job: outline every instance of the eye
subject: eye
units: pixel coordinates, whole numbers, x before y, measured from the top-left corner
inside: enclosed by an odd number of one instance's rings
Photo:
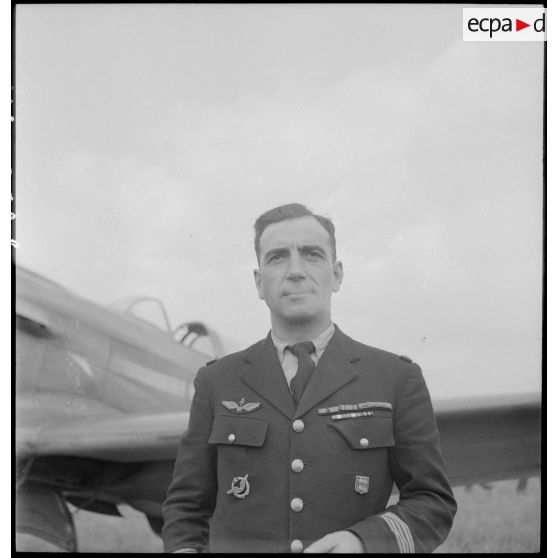
[[[275,253],[277,254],[273,254],[268,257],[267,262],[269,263],[278,261],[284,258],[284,255],[280,253]]]
[[[317,251],[312,250],[308,252],[307,253],[307,257],[311,260],[318,260],[323,258],[321,257],[323,257],[321,253]]]

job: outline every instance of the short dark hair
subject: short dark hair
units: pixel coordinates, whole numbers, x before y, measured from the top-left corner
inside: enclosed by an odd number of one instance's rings
[[[335,227],[331,219],[321,215],[315,214],[302,204],[296,203],[290,203],[269,210],[258,217],[254,225],[255,233],[255,242],[254,240],[256,254],[259,262],[260,250],[260,240],[264,230],[270,225],[276,223],[289,219],[293,219],[308,216],[314,217],[328,232],[332,249],[333,261],[336,262],[336,250]]]

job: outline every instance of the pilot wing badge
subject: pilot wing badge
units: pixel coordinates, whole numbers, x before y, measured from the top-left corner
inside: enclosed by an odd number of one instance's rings
[[[221,401],[222,405],[229,411],[235,414],[244,414],[253,412],[257,410],[261,407],[261,402],[246,402],[246,398],[242,398],[237,404],[235,401]]]

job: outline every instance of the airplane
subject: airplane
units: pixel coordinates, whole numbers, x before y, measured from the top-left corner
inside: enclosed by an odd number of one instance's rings
[[[16,534],[33,535],[64,551],[77,552],[79,543],[69,506],[103,514],[120,515],[118,504],[126,504],[145,514],[151,528],[160,536],[162,525],[162,505],[172,474],[177,447],[187,424],[195,374],[202,365],[226,353],[221,336],[202,322],[185,322],[173,330],[163,305],[157,299],[146,297],[121,302],[113,307],[104,308],[21,266],[16,266],[15,335],[15,424]],[[519,395],[434,401],[443,457],[452,486],[467,485],[509,479],[522,479],[541,474],[541,399],[538,393]],[[163,329],[138,316],[137,308],[150,302],[161,310]]]

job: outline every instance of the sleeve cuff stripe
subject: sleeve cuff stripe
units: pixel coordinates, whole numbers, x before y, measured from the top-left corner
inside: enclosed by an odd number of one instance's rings
[[[396,538],[400,553],[410,553],[411,551],[403,533],[399,526],[390,518],[383,517],[389,527],[392,531]]]
[[[387,524],[394,534],[395,536],[401,553],[415,553],[413,538],[408,525],[396,515],[390,512],[381,515],[380,517],[385,520]]]
[[[410,552],[415,552],[413,538],[410,530],[407,524],[400,518],[397,515],[390,512],[387,512],[385,515],[389,517],[399,528],[408,544]]]
[[[390,514],[393,515],[393,520],[399,528],[402,533],[402,535],[406,542],[408,549],[408,553],[414,553],[415,551],[413,539],[411,532],[407,524],[396,515],[394,514]]]

